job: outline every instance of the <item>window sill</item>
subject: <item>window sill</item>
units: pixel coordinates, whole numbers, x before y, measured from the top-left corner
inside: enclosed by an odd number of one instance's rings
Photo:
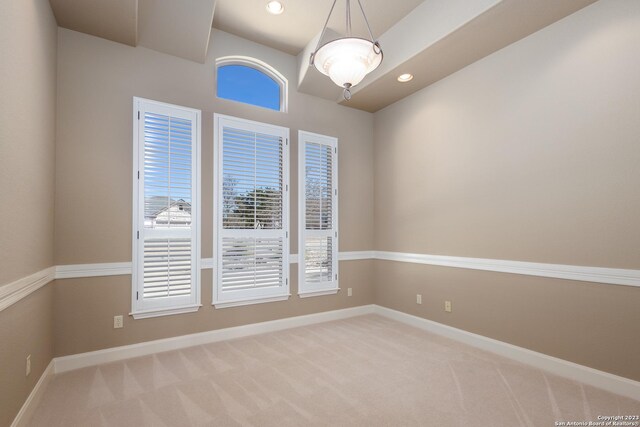
[[[335,288],[333,289],[321,290],[313,291],[299,292],[298,294],[300,298],[305,298],[318,296],[331,295],[336,294],[339,290],[340,292],[340,288]]]
[[[285,295],[272,297],[258,298],[241,300],[229,301],[225,301],[213,302],[213,304],[216,309],[226,308],[265,303],[283,301],[288,300],[290,296],[290,293]]]
[[[164,316],[180,314],[190,313],[198,311],[202,304],[193,305],[171,308],[146,310],[129,313],[135,320],[141,319]]]

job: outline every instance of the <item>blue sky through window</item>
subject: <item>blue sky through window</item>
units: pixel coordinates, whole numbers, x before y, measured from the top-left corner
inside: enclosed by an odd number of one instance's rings
[[[217,68],[217,96],[221,98],[232,100],[280,111],[280,85],[273,79],[264,73],[256,69],[247,66],[239,65],[226,65]]]

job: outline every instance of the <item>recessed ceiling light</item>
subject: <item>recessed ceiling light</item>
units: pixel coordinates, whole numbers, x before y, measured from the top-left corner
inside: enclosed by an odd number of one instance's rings
[[[404,73],[406,74],[401,74],[397,79],[397,81],[403,83],[408,82],[412,80],[414,76],[413,75],[409,73]]]
[[[266,8],[268,12],[274,15],[278,15],[284,12],[284,7],[282,3],[274,0],[275,1],[271,1],[266,4]]]

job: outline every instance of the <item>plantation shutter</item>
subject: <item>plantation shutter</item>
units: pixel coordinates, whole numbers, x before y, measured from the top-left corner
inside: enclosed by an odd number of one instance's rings
[[[300,229],[299,238],[300,256],[299,281],[299,292],[302,297],[318,294],[334,293],[338,288],[338,275],[337,180],[337,139],[301,131],[299,135],[299,170],[300,212],[299,223]]]
[[[271,299],[275,297],[288,296],[288,223],[287,219],[288,193],[288,129],[216,115],[217,173],[217,217],[216,221],[217,251],[216,257],[217,275],[215,302],[221,306],[249,301]]]
[[[199,303],[199,280],[198,191],[199,111],[138,99],[136,103],[137,137],[137,169],[134,173],[137,182],[135,206],[137,218],[134,240],[135,254],[134,264],[135,288],[134,313],[145,313],[151,311],[192,307]]]

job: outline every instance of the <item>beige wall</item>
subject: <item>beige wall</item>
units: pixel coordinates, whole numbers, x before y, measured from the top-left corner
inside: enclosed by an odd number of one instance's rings
[[[0,260],[0,286],[51,266],[53,260],[54,161],[56,78],[56,23],[47,0],[7,0],[0,3],[0,51],[2,55],[0,71],[0,193],[2,200],[0,204],[0,230],[2,253]]]
[[[212,270],[204,270],[202,276],[203,283],[202,294],[203,307],[196,313],[136,320],[129,316],[125,316],[123,329],[113,330],[113,313],[127,314],[130,310],[130,276],[59,280],[55,284],[55,356],[61,356],[146,341],[296,316],[369,304],[373,303],[373,260],[340,262],[341,284],[353,288],[353,297],[347,297],[347,292],[340,292],[336,295],[301,299],[293,296],[287,301],[221,309],[215,309],[211,306],[212,282]],[[294,265],[291,270],[292,296],[297,294],[297,270]]]
[[[59,37],[57,166],[55,264],[119,262],[131,260],[131,238],[132,98],[136,96],[202,109],[202,256],[212,257],[213,151],[213,112],[286,126],[291,129],[291,251],[297,253],[297,133],[300,129],[338,137],[340,154],[340,251],[369,250],[373,247],[373,115],[296,92],[296,57],[215,30],[207,62],[203,65],[139,47],[133,48],[60,28]],[[341,262],[341,287],[354,287],[354,297],[346,298],[346,293],[302,300],[293,295],[288,302],[215,310],[211,305],[211,271],[204,271],[202,281],[202,307],[197,314],[142,320],[127,319],[123,330],[113,331],[113,315],[130,313],[130,276],[55,281],[56,356],[234,325],[365,304],[373,302],[370,263],[363,262]],[[215,57],[241,55],[258,58],[275,67],[291,82],[288,113],[282,113],[215,98]],[[293,279],[292,294],[296,295],[296,283]],[[297,271],[293,265],[292,280]]]
[[[603,0],[373,115],[290,90],[289,113],[275,112],[215,99],[214,58],[227,55],[251,55],[276,67],[295,85],[296,58],[215,30],[207,63],[201,65],[143,48],[133,48],[63,29],[57,32],[47,1],[3,2],[0,6],[0,51],[13,53],[0,66],[2,95],[0,172],[3,203],[0,208],[2,244],[0,286],[50,265],[130,261],[131,255],[131,206],[132,96],[140,96],[203,110],[203,257],[212,257],[212,113],[217,112],[291,127],[292,252],[297,253],[297,130],[302,129],[340,138],[340,250],[380,250],[640,269],[639,182],[640,88],[640,5],[634,0]],[[341,286],[354,288],[354,296],[339,295],[216,310],[211,307],[211,270],[202,271],[202,307],[198,313],[141,320],[126,317],[124,329],[112,329],[113,315],[130,312],[130,276],[59,280],[0,313],[0,425],[9,424],[54,353],[60,356],[173,336],[365,304],[376,303],[640,381],[640,314],[640,289],[628,287],[381,261],[341,262]],[[33,364],[32,376],[24,378],[24,359],[31,352]],[[443,313],[443,300],[453,300],[453,314]],[[297,293],[296,265],[292,265],[292,294]],[[423,294],[423,306],[414,303],[417,292]]]
[[[60,28],[59,35],[57,176],[56,199],[56,264],[65,264],[129,261],[131,257],[131,235],[132,97],[137,96],[202,109],[202,153],[203,257],[212,257],[212,211],[213,113],[221,113],[285,126],[291,128],[291,205],[292,252],[297,251],[297,174],[297,131],[301,129],[338,137],[340,153],[339,179],[343,195],[358,195],[340,198],[341,250],[367,250],[373,246],[373,116],[368,113],[337,105],[333,102],[299,93],[295,89],[296,57],[215,30],[207,62],[203,65],[140,47],[133,48]],[[215,58],[228,55],[243,55],[258,58],[274,66],[291,82],[288,114],[218,99],[215,95]]]
[[[602,0],[512,45],[375,114],[375,246],[376,250],[634,269],[640,268],[640,143],[640,2],[633,0]],[[635,288],[376,261],[376,299],[377,303],[603,370],[640,380],[640,288]],[[453,314],[444,315],[443,300],[453,299]],[[423,293],[424,306],[415,305],[415,293]]]
[[[53,265],[54,164],[56,77],[56,23],[47,0],[5,0],[0,3],[0,112],[0,271],[0,287]],[[0,427],[10,424],[52,357],[52,291],[46,287],[0,312]],[[26,356],[31,353],[32,371],[31,376],[25,377]]]
[[[0,426],[9,426],[17,414],[53,357],[53,287],[48,285],[11,306],[0,312]],[[25,376],[26,356],[31,354],[31,373],[29,377]]]
[[[510,274],[383,261],[374,261],[374,275],[376,282],[375,296],[377,304],[488,337],[604,371],[640,381],[640,345],[637,338],[640,334],[638,311],[640,304],[640,293],[637,288]],[[452,313],[446,313],[443,309],[445,300],[452,301]],[[422,294],[422,305],[416,304],[416,294]]]

